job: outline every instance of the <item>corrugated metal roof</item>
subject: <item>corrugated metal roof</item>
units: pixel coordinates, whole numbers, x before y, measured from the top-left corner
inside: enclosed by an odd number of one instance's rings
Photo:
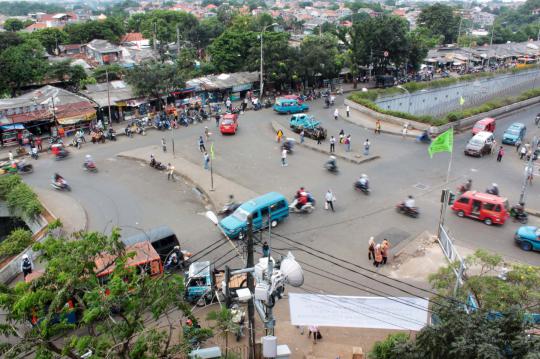
[[[186,84],[186,88],[194,87],[198,89],[207,90],[214,90],[231,88],[231,87],[255,82],[259,80],[259,72],[240,72],[236,73],[215,75],[211,75],[190,80]]]

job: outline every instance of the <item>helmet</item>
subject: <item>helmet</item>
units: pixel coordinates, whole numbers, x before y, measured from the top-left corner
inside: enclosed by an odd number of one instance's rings
[[[365,174],[362,174],[361,177],[362,178],[366,178],[369,177]]]
[[[496,183],[493,183],[492,186],[494,187],[498,187]]]
[[[29,256],[27,254],[23,254],[22,258],[23,260],[28,259],[29,259]]]
[[[409,199],[413,199],[413,196],[411,195],[408,196]]]
[[[86,159],[90,159],[91,157],[92,156],[88,154],[86,155],[85,156]]]
[[[179,250],[180,248],[180,246],[174,246],[174,250]]]
[[[336,158],[336,157],[332,155],[331,154],[330,159],[335,160]]]

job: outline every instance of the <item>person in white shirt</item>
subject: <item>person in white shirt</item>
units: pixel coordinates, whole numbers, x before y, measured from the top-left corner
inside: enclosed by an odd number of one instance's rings
[[[326,209],[330,208],[334,213],[334,209],[333,202],[335,201],[335,197],[330,188],[326,193],[325,196],[325,209]]]
[[[334,112],[334,119],[337,120],[339,115],[339,112],[337,108],[336,108]]]
[[[409,195],[407,199],[405,200],[404,204],[407,208],[411,209],[415,207],[415,201],[413,197],[414,196]]]
[[[287,162],[287,150],[285,148],[282,150],[281,157],[282,167],[284,167],[288,165]]]

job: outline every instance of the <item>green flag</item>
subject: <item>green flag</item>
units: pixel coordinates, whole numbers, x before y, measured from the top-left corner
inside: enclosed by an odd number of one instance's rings
[[[453,128],[449,129],[437,137],[431,144],[428,149],[428,153],[432,158],[434,153],[443,152],[452,152],[453,146]]]
[[[213,141],[210,147],[210,153],[211,159],[214,159],[215,158],[214,153],[214,144]]]
[[[462,95],[459,100],[459,104],[462,106],[464,105],[465,101],[465,100]]]

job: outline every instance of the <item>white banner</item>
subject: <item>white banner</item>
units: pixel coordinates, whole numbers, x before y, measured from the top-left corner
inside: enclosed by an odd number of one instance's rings
[[[417,331],[428,324],[428,299],[413,297],[366,297],[289,293],[291,324],[301,326],[315,325],[320,326],[366,328],[409,330]]]

